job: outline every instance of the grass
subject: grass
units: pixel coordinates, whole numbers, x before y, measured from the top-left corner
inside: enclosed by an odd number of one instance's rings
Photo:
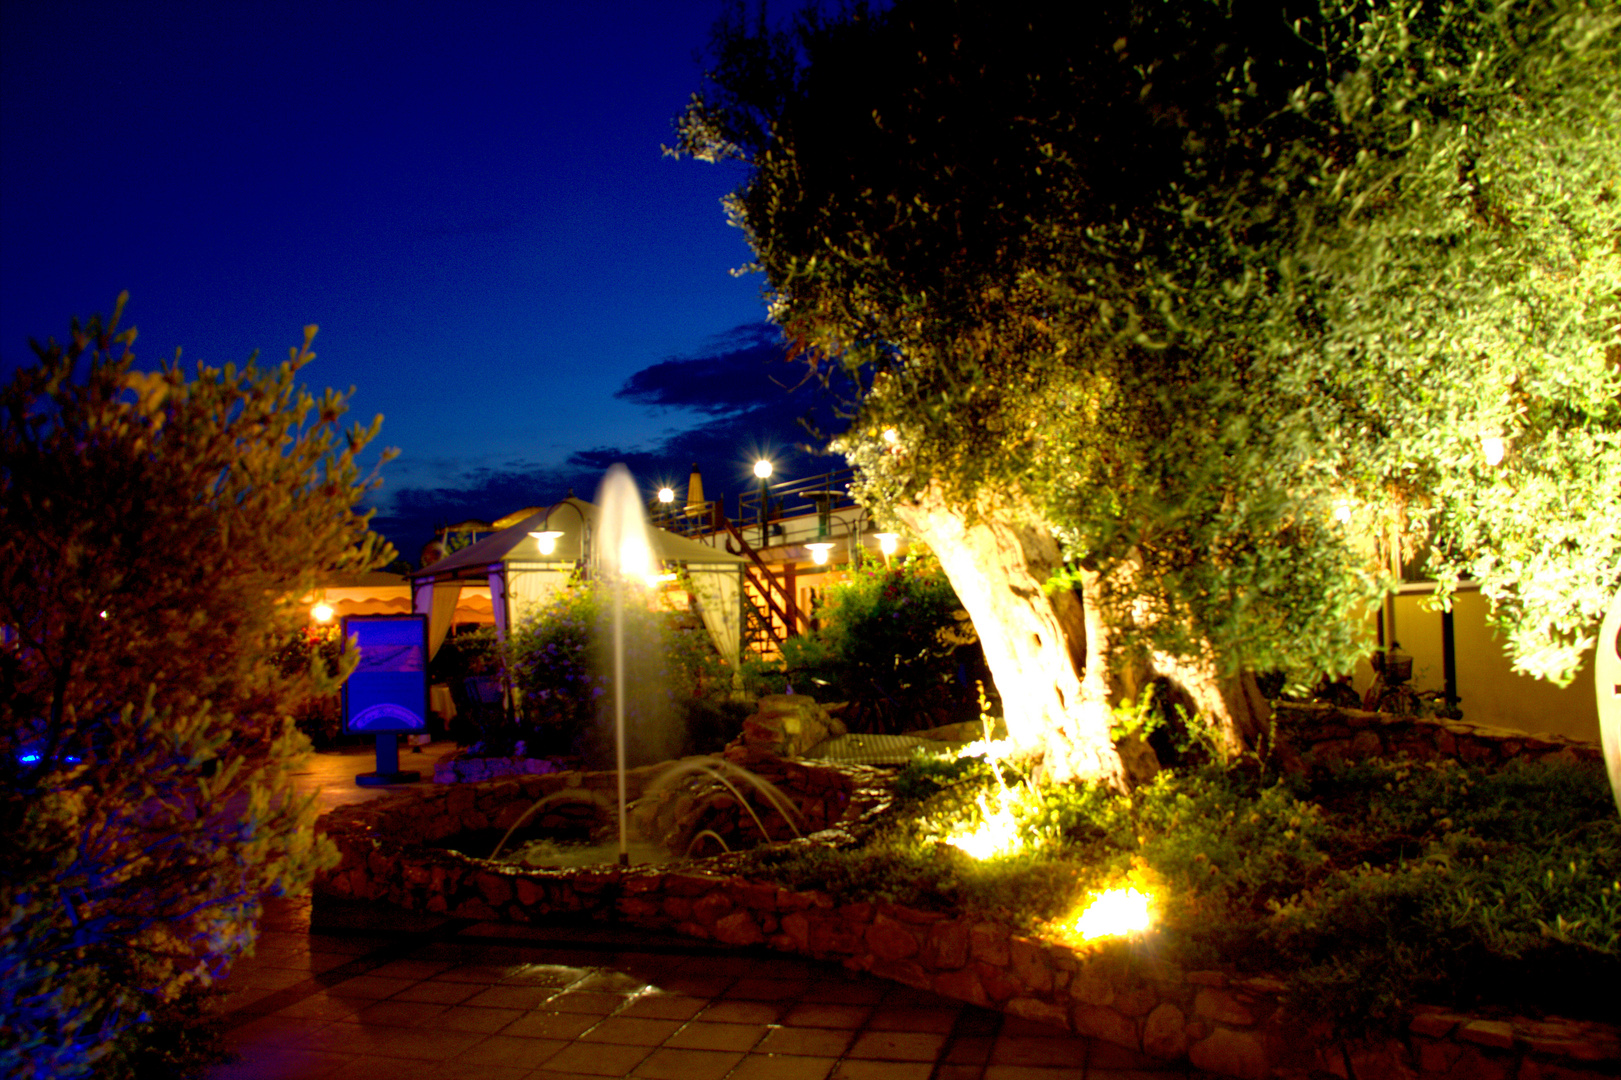
[[[1488,771],[1451,762],[1369,761],[1312,780],[1208,766],[1168,772],[1124,798],[1085,786],[1038,789],[1015,772],[978,762],[920,757],[899,776],[895,817],[853,848],[761,851],[749,856],[749,872],[849,899],[884,899],[926,908],[982,912],[1037,934],[1058,935],[1088,892],[1129,882],[1146,885],[1158,899],[1153,949],[1186,966],[1275,974],[1287,979],[1291,1007],[1304,1017],[1330,1020],[1343,1035],[1393,1029],[1414,1003],[1613,1020],[1607,1007],[1585,988],[1621,983],[1621,823],[1600,766],[1518,765]],[[1010,809],[1022,844],[1013,854],[977,861],[950,844],[950,839],[1000,807]]]

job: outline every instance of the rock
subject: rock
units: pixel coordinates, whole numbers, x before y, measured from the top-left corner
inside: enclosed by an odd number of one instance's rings
[[[1224,1028],[1218,1028],[1189,1048],[1188,1058],[1196,1068],[1244,1080],[1264,1080],[1270,1074],[1270,1061],[1260,1037],[1255,1032],[1240,1032]]]
[[[1155,752],[1149,744],[1136,734],[1129,734],[1114,743],[1128,777],[1134,787],[1151,782],[1160,770],[1160,763]]]
[[[1236,1000],[1231,994],[1224,990],[1206,987],[1200,990],[1195,998],[1195,1015],[1224,1023],[1247,1026],[1255,1023],[1255,1018],[1252,1012]]]
[[[1170,1060],[1180,1059],[1188,1050],[1185,1016],[1180,1009],[1169,1003],[1162,1003],[1150,1012],[1145,1023],[1142,1039],[1142,1047],[1145,1052],[1155,1057]]]
[[[749,751],[769,753],[784,758],[802,757],[806,751],[829,738],[845,734],[847,730],[843,722],[833,717],[812,698],[806,695],[768,695],[759,699],[755,714],[745,719],[741,742]]]

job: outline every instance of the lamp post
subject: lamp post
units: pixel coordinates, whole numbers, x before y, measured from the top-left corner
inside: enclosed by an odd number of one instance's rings
[[[762,549],[769,545],[769,480],[773,472],[773,466],[769,460],[762,458],[756,461],[753,470],[755,475],[760,481],[760,545]]]

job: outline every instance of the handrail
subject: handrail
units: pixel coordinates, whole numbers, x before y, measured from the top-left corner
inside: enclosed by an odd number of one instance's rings
[[[796,624],[798,620],[790,618],[786,609],[790,605],[786,587],[773,574],[754,548],[746,541],[738,527],[725,516],[723,512],[717,511],[716,522],[728,535],[725,546],[728,552],[735,555],[745,555],[764,579],[764,584],[759,581],[749,566],[744,567],[745,576],[766,602],[771,611],[782,623],[789,636],[798,633],[800,628]],[[781,592],[783,602],[779,605],[772,591]],[[781,643],[773,632],[772,636],[777,645]]]

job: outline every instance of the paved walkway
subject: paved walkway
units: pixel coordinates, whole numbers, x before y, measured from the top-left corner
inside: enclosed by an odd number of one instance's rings
[[[692,939],[638,932],[600,923],[536,927],[436,918],[358,905],[312,904],[305,898],[275,902],[267,912],[256,955],[239,962],[226,987],[228,1043],[239,1059],[212,1071],[209,1080],[415,1080],[419,1078],[533,1080],[627,1077],[669,1080],[1166,1080],[1185,1073],[1119,1048],[816,961],[759,950],[726,949]],[[381,792],[354,786],[353,775],[371,768],[361,753],[321,755],[303,783],[324,785],[323,806],[363,800]],[[438,747],[421,756],[401,754],[401,766],[430,772]]]

